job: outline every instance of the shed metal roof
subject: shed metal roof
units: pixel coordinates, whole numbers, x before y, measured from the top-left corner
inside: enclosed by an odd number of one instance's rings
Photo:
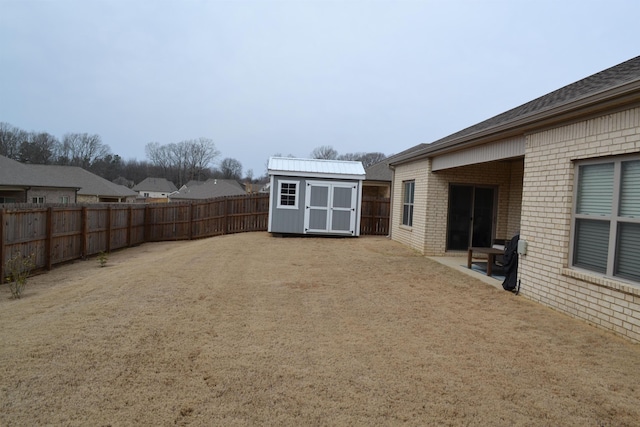
[[[284,157],[270,157],[268,165],[268,171],[270,175],[287,175],[311,177],[317,176],[322,177],[353,179],[359,179],[361,180],[365,178],[365,171],[361,162],[357,161],[326,160],[320,159],[285,158]]]

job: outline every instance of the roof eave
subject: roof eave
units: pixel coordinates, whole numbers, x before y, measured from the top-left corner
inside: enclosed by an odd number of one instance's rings
[[[390,163],[391,166],[408,163],[448,152],[455,151],[496,140],[529,133],[536,129],[547,127],[557,123],[570,121],[582,117],[591,116],[604,110],[612,110],[637,103],[640,104],[640,79],[633,82],[581,98],[559,106],[520,117],[507,123],[493,127],[433,146],[429,145],[411,156]]]

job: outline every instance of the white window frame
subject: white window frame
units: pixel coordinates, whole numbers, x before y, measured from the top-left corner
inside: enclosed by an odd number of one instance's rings
[[[277,208],[282,209],[298,209],[298,206],[300,197],[300,181],[294,180],[278,180]],[[295,184],[294,202],[293,205],[286,205],[282,204],[282,199],[283,193],[282,195],[283,184],[289,184],[287,185]],[[292,194],[288,194],[289,196]]]
[[[571,222],[569,264],[573,268],[586,271],[594,274],[603,275],[600,271],[592,270],[587,267],[575,265],[576,245],[576,232],[578,220],[594,220],[608,222],[609,226],[609,233],[608,248],[605,277],[614,278],[617,280],[627,281],[635,284],[640,284],[640,282],[627,278],[621,277],[616,274],[616,254],[618,246],[618,242],[619,228],[620,224],[640,224],[640,218],[628,217],[619,215],[620,203],[622,168],[622,163],[632,161],[640,161],[640,155],[633,155],[631,156],[621,156],[577,161],[575,165],[574,178],[574,193]],[[600,164],[613,164],[614,168],[613,191],[610,214],[606,215],[602,214],[597,215],[593,214],[581,214],[577,213],[578,205],[578,193],[580,185],[580,170],[582,166],[597,165]]]
[[[402,205],[401,224],[406,227],[413,227],[414,208],[415,198],[415,180],[407,180],[402,182]],[[408,201],[406,201],[406,197],[408,185],[411,187],[411,199]],[[409,213],[408,217],[405,217],[405,207],[409,207]]]
[[[44,196],[36,196],[32,197],[32,203],[35,204],[45,204],[46,202],[46,197]]]
[[[60,196],[60,203],[63,204],[69,204],[69,196]]]

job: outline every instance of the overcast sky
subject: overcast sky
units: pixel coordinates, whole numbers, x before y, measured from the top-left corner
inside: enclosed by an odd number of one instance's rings
[[[0,120],[28,131],[46,131],[60,138],[67,132],[98,133],[113,152],[125,159],[145,159],[144,146],[150,142],[169,143],[202,137],[213,139],[223,158],[234,157],[257,176],[263,174],[268,157],[276,153],[306,157],[319,145],[332,145],[339,153],[379,151],[389,155],[419,144],[431,142],[640,54],[640,0],[549,0],[297,1],[27,0],[0,0]]]

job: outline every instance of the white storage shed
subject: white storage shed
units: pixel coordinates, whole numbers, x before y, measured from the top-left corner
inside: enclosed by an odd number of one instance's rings
[[[359,236],[362,193],[362,182],[366,176],[362,162],[274,157],[269,159],[268,170],[271,191],[269,213],[268,231],[272,233]]]

